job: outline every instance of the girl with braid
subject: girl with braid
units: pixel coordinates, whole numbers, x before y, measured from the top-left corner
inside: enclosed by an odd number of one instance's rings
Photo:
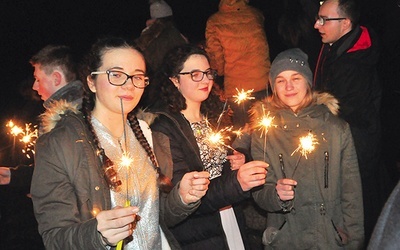
[[[32,196],[35,214],[46,249],[110,249],[123,240],[125,249],[180,249],[179,245],[167,228],[181,222],[200,205],[200,198],[204,196],[208,188],[209,174],[204,171],[186,173],[179,184],[172,187],[170,179],[161,173],[159,165],[164,164],[156,160],[152,148],[158,142],[152,140],[151,132],[146,122],[137,118],[139,114],[135,108],[149,82],[146,73],[145,61],[141,53],[123,39],[117,38],[106,38],[95,43],[85,59],[82,71],[85,91],[81,110],[69,102],[56,102],[42,117],[43,134],[37,139],[35,160],[36,164],[32,182]],[[129,164],[122,164],[124,156],[130,160]]]

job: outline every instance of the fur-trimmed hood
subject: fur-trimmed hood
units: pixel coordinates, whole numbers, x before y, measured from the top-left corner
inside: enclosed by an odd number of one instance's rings
[[[324,92],[320,93],[315,91],[313,94],[313,99],[312,103],[309,107],[318,106],[317,110],[321,110],[321,112],[325,112],[326,107],[332,114],[337,116],[339,113],[339,103],[337,99],[332,95],[328,93]],[[250,110],[250,127],[253,128],[259,126],[260,118],[264,116],[269,112],[273,115],[281,110],[278,109],[267,103],[269,102],[267,98],[261,101],[256,102]],[[315,113],[315,109],[311,110],[307,107],[300,111],[298,115],[310,115],[310,111],[311,112]]]
[[[40,120],[40,124],[39,135],[41,135],[50,132],[56,125],[61,119],[63,115],[69,112],[75,113],[75,114],[79,113],[78,104],[76,103],[72,103],[62,99],[63,100],[54,101],[48,104],[47,108],[45,112],[39,116]]]
[[[79,107],[80,105],[76,103],[69,102],[65,100],[61,100],[57,101],[54,101],[49,104],[45,112],[39,116],[40,120],[40,125],[41,123],[39,134],[41,135],[50,132],[56,125],[61,119],[64,114],[71,112],[75,114],[80,113]],[[152,124],[157,115],[150,113],[145,110],[139,109],[136,115],[138,119],[145,121],[148,125]]]

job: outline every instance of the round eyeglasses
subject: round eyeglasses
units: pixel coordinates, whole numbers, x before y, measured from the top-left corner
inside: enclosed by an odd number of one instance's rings
[[[129,79],[131,79],[133,84],[136,88],[143,89],[147,86],[149,85],[149,78],[147,77],[143,74],[139,74],[129,75],[126,73],[121,71],[115,70],[105,70],[107,71],[103,71],[91,72],[91,75],[106,74],[108,75],[108,80],[111,85],[117,86],[121,86],[125,84],[128,80]]]
[[[347,19],[344,17],[330,18],[318,16],[315,18],[317,24],[321,26],[322,26],[328,21],[335,21]]]
[[[193,70],[189,72],[181,72],[177,74],[184,75],[190,74],[191,78],[194,82],[199,82],[203,80],[205,74],[209,80],[215,80],[217,76],[217,71],[212,69],[209,69],[205,71],[197,70]]]

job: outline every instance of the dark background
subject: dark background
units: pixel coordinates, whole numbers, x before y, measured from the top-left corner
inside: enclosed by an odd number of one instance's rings
[[[32,68],[28,61],[35,53],[48,44],[68,44],[76,53],[79,58],[99,36],[110,35],[121,36],[131,40],[138,37],[149,16],[149,8],[146,0],[0,0],[0,165],[13,166],[17,164],[33,162],[21,154],[19,143],[13,149],[13,139],[5,125],[8,120],[13,119],[20,126],[29,123],[38,124],[36,116],[43,111],[42,102],[31,88],[33,83]],[[384,94],[382,104],[382,118],[384,133],[384,155],[392,181],[396,181],[399,173],[395,163],[400,161],[400,131],[399,127],[400,117],[400,0],[359,0],[362,8],[362,23],[374,29],[380,38],[382,53],[379,68]],[[0,190],[0,249],[41,249],[33,215],[31,201],[22,190],[12,190],[4,185]],[[196,43],[203,40],[207,18],[218,9],[219,0],[166,0],[172,7],[176,23],[181,32],[192,42]],[[271,61],[285,47],[277,33],[278,20],[282,13],[283,0],[250,0],[250,4],[260,9],[265,15],[265,28],[270,48]],[[314,0],[300,0],[305,2]]]
[[[7,156],[12,143],[12,138],[7,134],[8,128],[4,127],[8,120],[12,119],[22,126],[26,123],[31,122],[37,124],[36,116],[42,111],[41,102],[35,92],[31,90],[33,80],[32,76],[33,70],[28,61],[38,50],[49,44],[65,44],[70,46],[79,57],[87,51],[90,46],[99,36],[112,35],[133,39],[139,36],[149,16],[148,0],[29,0],[0,0],[0,7],[0,118],[0,164],[12,164],[19,163]],[[381,38],[383,53],[381,72],[385,89],[390,95],[385,101],[388,106],[398,105],[398,96],[392,96],[393,90],[399,91],[399,55],[399,42],[398,37],[400,33],[400,15],[399,0],[359,0],[362,8],[362,23],[373,28]],[[176,24],[183,34],[192,42],[198,42],[203,40],[207,18],[218,10],[219,0],[166,0],[172,7]],[[281,51],[285,49],[277,33],[278,20],[283,10],[283,0],[250,0],[250,4],[261,10],[265,17],[265,28],[270,48],[271,61]],[[299,0],[303,2],[313,2],[318,0]]]

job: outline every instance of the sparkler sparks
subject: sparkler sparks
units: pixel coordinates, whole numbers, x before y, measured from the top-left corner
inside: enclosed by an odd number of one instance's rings
[[[273,121],[275,117],[270,115],[270,114],[269,110],[267,114],[265,114],[264,106],[263,108],[263,115],[260,119],[257,126],[262,132],[261,133],[260,138],[263,136],[267,137],[266,136],[266,135],[271,127],[277,127],[277,125],[273,124]]]
[[[307,160],[307,155],[312,152],[315,148],[315,145],[319,144],[317,139],[315,135],[311,132],[310,131],[307,135],[299,138],[300,143],[299,144],[297,148],[292,152],[291,156],[297,152],[301,152],[301,156],[304,156]]]
[[[10,128],[10,132],[9,133],[14,136],[14,138],[20,137],[18,140],[24,144],[24,148],[22,149],[22,153],[24,153],[26,157],[30,159],[31,158],[30,153],[35,154],[34,147],[34,145],[38,136],[38,134],[37,125],[32,126],[31,122],[30,124],[25,124],[25,129],[22,128],[18,126],[11,120],[5,125]]]
[[[246,100],[251,100],[256,98],[254,97],[252,97],[251,94],[254,90],[255,89],[248,90],[246,91],[242,89],[240,92],[236,87],[237,93],[238,91],[237,95],[233,95],[234,98],[236,98],[234,102],[238,104],[245,101]]]

